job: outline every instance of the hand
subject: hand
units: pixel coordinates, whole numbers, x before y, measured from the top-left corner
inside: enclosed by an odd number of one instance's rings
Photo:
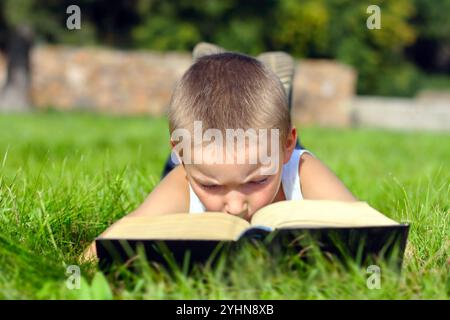
[[[79,258],[80,263],[82,263],[93,262],[94,260],[98,261],[98,260],[95,243],[96,242],[92,242],[90,246],[87,248],[86,249]]]

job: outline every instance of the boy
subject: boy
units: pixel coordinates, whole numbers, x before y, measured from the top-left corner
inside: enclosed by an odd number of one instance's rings
[[[170,171],[154,189],[143,203],[128,216],[148,216],[183,212],[198,213],[209,211],[219,211],[238,216],[248,220],[260,208],[276,201],[302,199],[323,199],[347,201],[357,201],[343,184],[325,165],[306,150],[296,148],[297,133],[291,122],[287,95],[279,78],[267,67],[257,59],[238,53],[224,52],[201,57],[193,64],[178,83],[173,93],[168,114],[173,151],[180,164]],[[229,148],[228,142],[216,141],[227,134],[228,130],[239,130],[247,132],[269,131],[269,144],[266,136],[259,134],[253,142],[248,139],[236,149]],[[207,132],[212,133],[207,141],[209,145],[202,141],[192,143],[191,137],[197,135],[204,137]],[[250,161],[258,150],[259,155],[271,155],[268,162],[260,157],[255,161]],[[95,255],[95,247],[91,246],[85,255],[85,259]],[[226,162],[221,151],[226,149]],[[180,148],[180,140],[185,144]]]

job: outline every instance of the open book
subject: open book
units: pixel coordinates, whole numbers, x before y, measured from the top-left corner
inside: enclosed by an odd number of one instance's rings
[[[119,258],[123,261],[135,254],[138,243],[143,244],[148,258],[157,261],[162,261],[155,250],[155,243],[164,242],[175,255],[176,259],[182,261],[182,255],[189,250],[193,260],[202,260],[207,258],[209,254],[219,242],[238,242],[242,239],[249,238],[260,239],[272,234],[271,240],[277,238],[277,242],[292,243],[292,239],[306,232],[315,235],[318,242],[329,242],[332,234],[339,235],[343,243],[349,246],[350,252],[358,250],[358,246],[363,245],[365,251],[376,254],[381,251],[385,245],[398,244],[402,255],[405,245],[409,226],[390,219],[370,206],[365,202],[346,202],[322,200],[296,200],[276,202],[260,209],[252,217],[250,222],[235,216],[218,212],[207,212],[199,214],[190,214],[182,213],[141,217],[124,217],[113,225],[96,239],[97,254],[101,262],[108,264]]]

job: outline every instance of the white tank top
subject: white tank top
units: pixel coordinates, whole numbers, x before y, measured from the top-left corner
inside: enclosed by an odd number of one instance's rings
[[[287,163],[283,165],[282,170],[281,184],[285,195],[287,200],[302,200],[303,198],[301,191],[300,184],[300,178],[298,173],[299,163],[300,158],[303,153],[308,153],[312,155],[312,153],[307,150],[303,149],[294,149],[290,159]],[[189,183],[190,202],[189,213],[202,213],[206,211],[205,207],[200,200],[193,190]]]

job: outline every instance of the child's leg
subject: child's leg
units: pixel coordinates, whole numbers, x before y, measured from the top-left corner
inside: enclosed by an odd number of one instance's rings
[[[292,108],[293,90],[293,82],[295,71],[295,65],[292,56],[282,51],[276,51],[274,52],[265,52],[257,56],[257,59],[264,63],[267,66],[276,74],[282,83],[286,93],[288,100],[289,113]],[[299,142],[297,138],[296,149],[305,149]]]
[[[282,83],[286,93],[288,100],[289,111],[291,111],[292,105],[292,84],[294,76],[295,70],[294,60],[290,55],[285,52],[278,51],[276,52],[265,52],[257,56],[257,59],[264,63],[267,66],[276,74]]]

